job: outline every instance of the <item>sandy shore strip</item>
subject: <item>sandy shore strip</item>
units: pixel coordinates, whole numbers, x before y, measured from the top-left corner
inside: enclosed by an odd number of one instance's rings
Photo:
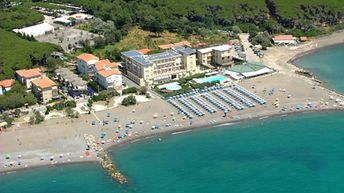
[[[241,81],[240,85],[268,101],[266,105],[239,111],[233,110],[228,116],[224,117],[222,112],[210,114],[200,118],[194,118],[191,123],[173,107],[165,101],[159,98],[155,98],[148,102],[142,103],[129,107],[120,106],[88,115],[83,115],[78,119],[61,118],[48,120],[39,125],[18,124],[13,126],[6,132],[0,133],[0,172],[5,172],[46,165],[58,165],[68,163],[93,162],[98,160],[97,153],[102,150],[106,150],[110,147],[150,136],[154,136],[166,133],[171,133],[200,128],[208,128],[218,125],[254,119],[263,119],[273,116],[278,116],[301,112],[340,110],[344,110],[335,99],[344,100],[344,97],[317,84],[309,78],[294,73],[297,68],[289,62],[301,54],[313,50],[344,42],[344,30],[327,36],[314,39],[296,48],[280,47],[270,48],[262,60],[265,64],[277,70],[274,74]],[[109,120],[109,125],[101,125],[98,120]],[[124,125],[132,123],[132,129],[126,129]],[[309,103],[315,104],[315,108],[307,107]],[[280,105],[276,108],[274,104],[278,99]],[[151,129],[155,125],[160,125],[160,129]],[[271,90],[275,91],[272,96],[267,93]],[[127,136],[119,139],[119,134]],[[299,105],[302,109],[296,109]],[[102,134],[107,137],[101,138]]]

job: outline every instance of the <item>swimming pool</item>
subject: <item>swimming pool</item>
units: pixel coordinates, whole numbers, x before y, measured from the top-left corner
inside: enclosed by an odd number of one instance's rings
[[[209,83],[213,82],[218,81],[222,82],[223,81],[227,78],[226,77],[222,75],[214,75],[216,76],[204,77],[206,78],[195,79],[196,82],[200,83],[204,83],[208,82]]]
[[[174,82],[170,83],[158,86],[159,89],[166,89],[172,91],[176,91],[181,89],[181,87],[178,82]]]

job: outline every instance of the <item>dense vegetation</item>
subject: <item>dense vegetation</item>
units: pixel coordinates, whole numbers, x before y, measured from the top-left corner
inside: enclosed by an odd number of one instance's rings
[[[31,92],[26,92],[26,88],[25,88],[18,82],[16,82],[13,86],[11,90],[3,95],[0,95],[0,111],[5,110],[12,109],[24,106],[26,104],[30,105],[38,103],[37,102],[37,100]]]
[[[19,69],[30,68],[35,65],[39,65],[42,66],[47,65],[47,60],[49,56],[52,51],[59,47],[52,44],[32,41],[29,41],[20,37],[14,33],[5,30],[0,28],[0,80],[6,78],[13,78],[15,74],[14,71]]]
[[[268,5],[272,13],[283,26],[290,27],[308,27],[312,25],[319,24],[336,24],[343,18],[344,14],[344,1],[340,0],[302,0],[304,1],[296,0],[268,0]]]
[[[0,9],[0,28],[1,28],[9,30],[17,28],[19,28],[32,25],[44,20],[44,19],[43,15],[25,6],[16,6],[10,9]]]
[[[344,1],[340,0],[305,0],[301,1],[297,0],[196,0],[146,0],[136,1],[114,0],[62,0],[68,2],[83,6],[87,10],[105,21],[110,20],[114,22],[116,28],[122,32],[118,36],[126,35],[127,29],[131,26],[138,25],[144,29],[149,30],[158,34],[165,30],[182,34],[190,34],[199,33],[203,28],[212,29],[232,29],[232,26],[239,26],[243,32],[260,31],[268,31],[271,33],[277,33],[296,28],[304,32],[322,24],[327,24],[331,25],[338,24],[344,14]]]

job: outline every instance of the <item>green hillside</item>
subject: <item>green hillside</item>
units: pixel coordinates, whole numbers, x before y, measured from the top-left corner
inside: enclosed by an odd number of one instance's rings
[[[339,22],[343,18],[344,14],[344,0],[301,0],[303,1],[297,0],[269,0],[271,6],[273,5],[276,18],[285,26],[292,27],[296,26],[300,26],[310,24],[321,24],[319,23],[335,24]]]
[[[47,43],[43,43],[31,41],[26,40],[19,37],[14,33],[5,30],[0,28],[0,80],[4,78],[10,78],[14,77],[14,71],[18,69],[29,68],[35,65],[40,65],[44,64],[45,60],[54,49],[57,49],[57,46]]]
[[[44,19],[43,15],[35,11],[24,6],[16,6],[10,9],[0,9],[0,28],[7,29],[13,29],[32,25],[44,20]]]

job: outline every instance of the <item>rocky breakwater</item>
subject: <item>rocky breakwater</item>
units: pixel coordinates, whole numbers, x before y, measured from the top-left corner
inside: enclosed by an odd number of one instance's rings
[[[116,168],[112,162],[112,161],[109,155],[105,152],[104,152],[99,155],[101,165],[114,180],[121,184],[126,184],[128,182],[124,175],[120,173],[120,171]]]

